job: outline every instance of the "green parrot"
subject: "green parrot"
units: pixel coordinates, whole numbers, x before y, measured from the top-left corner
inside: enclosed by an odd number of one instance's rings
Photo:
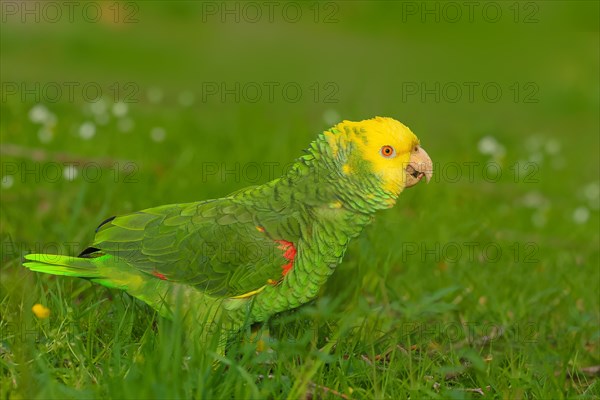
[[[172,318],[180,306],[191,315],[196,326],[214,323],[225,324],[234,331],[247,324],[265,321],[272,315],[298,307],[314,299],[322,286],[341,262],[350,240],[358,236],[377,211],[392,207],[403,189],[415,185],[424,177],[429,181],[432,175],[432,162],[417,138],[408,127],[391,118],[378,117],[358,122],[344,121],[319,135],[285,175],[262,185],[243,189],[223,198],[183,204],[165,205],[107,219],[97,228],[94,242],[77,257],[43,254],[28,254],[23,265],[33,271],[85,278],[110,288],[121,289],[144,302],[166,317]]]

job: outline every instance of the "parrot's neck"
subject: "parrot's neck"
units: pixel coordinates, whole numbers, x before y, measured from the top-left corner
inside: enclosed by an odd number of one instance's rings
[[[260,201],[259,208],[280,209],[283,216],[291,213],[299,224],[301,240],[294,244],[297,250],[292,267],[279,285],[266,285],[253,299],[251,304],[247,300],[235,302],[228,306],[231,310],[232,315],[240,319],[247,310],[241,304],[251,305],[250,317],[251,321],[265,321],[270,315],[297,307],[313,299],[341,261],[351,239],[356,237],[372,219],[374,213],[378,210],[390,207],[390,195],[378,191],[376,182],[369,182],[368,178],[360,179],[349,179],[343,173],[322,134],[287,173],[280,178],[241,194],[252,198],[255,204]]]
[[[344,161],[338,156],[334,156],[325,136],[321,134],[316,140],[311,143],[304,156],[300,157],[288,173],[278,180],[275,185],[293,187],[297,199],[302,199],[307,205],[320,207],[341,208],[356,214],[372,214],[376,211],[392,207],[395,203],[397,195],[384,192],[379,181],[374,176],[364,175],[359,177],[345,173],[343,167]]]

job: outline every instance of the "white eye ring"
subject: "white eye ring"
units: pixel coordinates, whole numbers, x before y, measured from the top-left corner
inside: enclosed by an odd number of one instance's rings
[[[396,152],[394,148],[394,147],[388,145],[384,145],[379,151],[382,157],[383,156],[385,158],[393,158],[396,156]]]

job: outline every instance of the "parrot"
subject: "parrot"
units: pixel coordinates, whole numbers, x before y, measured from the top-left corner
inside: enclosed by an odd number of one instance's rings
[[[345,120],[320,134],[282,176],[264,184],[243,189],[221,198],[181,204],[164,205],[106,219],[96,228],[94,241],[76,257],[50,254],[30,254],[25,256],[24,266],[34,272],[83,278],[112,289],[119,289],[144,302],[164,317],[172,319],[179,308],[201,332],[209,331],[209,324],[219,323],[233,332],[251,324],[264,322],[276,314],[295,309],[317,298],[321,288],[340,264],[351,240],[357,237],[379,211],[393,207],[402,191],[417,184],[424,178],[429,182],[433,173],[432,161],[415,134],[406,126],[393,118],[377,117],[356,122]]]

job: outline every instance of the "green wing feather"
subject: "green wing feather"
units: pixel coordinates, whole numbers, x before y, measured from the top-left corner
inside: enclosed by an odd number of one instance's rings
[[[99,228],[92,246],[102,253],[111,255],[119,261],[155,277],[164,278],[168,281],[187,284],[214,296],[238,296],[264,286],[268,280],[279,280],[282,275],[282,266],[288,262],[278,240],[297,241],[293,233],[297,218],[266,208],[251,207],[228,196],[228,198],[193,203],[162,206],[114,218]],[[282,223],[289,227],[283,237],[280,232]]]

